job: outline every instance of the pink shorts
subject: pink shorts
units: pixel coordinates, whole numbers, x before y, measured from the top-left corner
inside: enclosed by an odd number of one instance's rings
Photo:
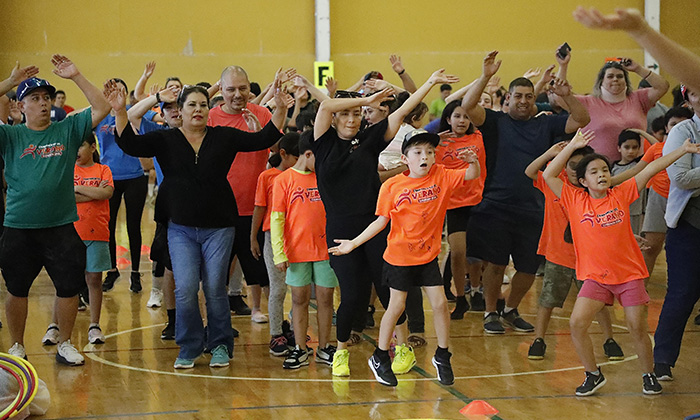
[[[635,280],[619,284],[603,284],[593,280],[587,279],[584,283],[579,292],[577,297],[584,297],[603,302],[609,306],[613,305],[615,297],[623,307],[635,306],[647,304],[650,300],[649,296],[645,288],[643,279]]]

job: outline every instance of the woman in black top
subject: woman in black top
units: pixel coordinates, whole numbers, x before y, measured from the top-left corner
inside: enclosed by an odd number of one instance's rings
[[[379,154],[395,136],[405,116],[420,103],[435,84],[458,82],[458,78],[444,74],[444,68],[436,72],[388,118],[360,131],[362,106],[377,107],[393,93],[390,87],[368,97],[327,99],[321,103],[315,121],[313,151],[316,157],[316,172],[319,191],[326,210],[327,222],[327,239],[329,247],[335,246],[334,239],[355,237],[376,219],[375,213],[380,184],[377,168]],[[333,376],[349,376],[347,343],[350,337],[353,319],[365,316],[373,282],[382,305],[386,308],[389,300],[389,289],[381,283],[383,256],[389,227],[347,256],[330,256],[330,262],[339,280],[341,291],[341,302],[337,312],[336,322],[338,349],[334,356]],[[398,343],[404,345],[408,334],[403,314],[399,320],[400,328],[396,329]],[[397,358],[414,357],[412,352],[406,354],[397,352]]]
[[[137,136],[128,122],[123,92],[115,90],[109,92],[109,101],[116,114],[117,144],[128,154],[139,157],[157,157],[164,174],[156,204],[156,220],[168,224],[168,240],[176,286],[176,342],[181,348],[174,368],[190,368],[205,348],[205,337],[197,296],[200,280],[206,298],[208,330],[206,347],[212,350],[211,367],[228,366],[233,349],[233,334],[226,290],[226,275],[234,234],[234,223],[237,217],[235,198],[226,177],[237,152],[262,150],[270,147],[280,138],[286,110],[280,95],[276,95],[277,107],[271,121],[260,132],[250,133],[227,127],[206,127],[209,107],[207,90],[197,86],[185,86],[178,97],[178,104],[182,118],[182,128],[157,131]]]

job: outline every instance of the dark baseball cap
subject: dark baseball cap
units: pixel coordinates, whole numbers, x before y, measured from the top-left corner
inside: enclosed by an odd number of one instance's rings
[[[402,144],[401,150],[402,154],[405,154],[405,151],[412,145],[419,142],[422,143],[428,143],[436,147],[440,144],[440,138],[438,134],[431,133],[423,129],[415,129],[410,132],[406,135]]]
[[[21,81],[17,89],[17,100],[20,101],[25,97],[38,88],[42,88],[47,90],[49,94],[53,97],[55,93],[56,89],[46,80],[34,77]]]

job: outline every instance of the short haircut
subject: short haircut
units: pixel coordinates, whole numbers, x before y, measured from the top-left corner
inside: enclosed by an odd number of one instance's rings
[[[594,149],[590,146],[584,146],[584,147],[574,150],[571,154],[571,155],[567,161],[574,157],[579,156],[586,156],[595,153]]]
[[[261,94],[261,89],[260,85],[256,82],[250,82],[250,92],[257,96]]]
[[[308,110],[300,112],[296,119],[296,127],[301,133],[305,128],[309,127],[309,128],[313,127],[316,114],[315,112]]]
[[[597,153],[593,153],[584,156],[578,164],[576,168],[576,176],[577,180],[585,179],[585,175],[588,164],[594,161],[599,159],[604,161],[608,167],[609,171],[611,168],[610,162],[606,156]]]
[[[626,129],[619,134],[618,139],[618,146],[622,146],[626,141],[631,140],[636,140],[640,146],[641,144],[641,135],[633,131]]]
[[[313,130],[307,130],[302,133],[299,137],[298,148],[299,146],[299,155],[305,154],[307,150],[308,151],[312,150],[313,136]]]
[[[55,95],[62,94],[65,96],[65,94],[66,96],[65,91],[61,90],[56,90]]]
[[[180,79],[179,77],[167,77],[166,80],[165,85],[166,85],[171,81],[176,81],[182,86],[183,84]]]
[[[229,73],[234,73],[242,74],[245,76],[246,80],[249,80],[247,72],[241,67],[236,65],[232,66],[225,67],[221,74],[221,78],[222,78]]]
[[[692,109],[686,107],[682,107],[678,106],[679,107],[674,107],[669,109],[664,116],[664,126],[668,125],[671,118],[679,118],[692,119],[694,114]]]
[[[210,108],[214,108],[214,107],[218,106],[219,103],[224,101],[224,100],[223,96],[219,95],[215,96],[210,99]]]
[[[660,116],[660,117],[655,118],[652,122],[650,126],[652,133],[655,133],[661,131],[666,132],[665,128],[667,124],[666,120],[664,116]]]
[[[534,92],[534,86],[531,80],[527,78],[523,77],[518,77],[511,82],[507,91],[512,93],[516,87],[521,86],[532,88]]]
[[[205,81],[197,83],[197,86],[201,86],[207,89],[209,89],[212,85],[209,83]]]
[[[125,81],[119,78],[112,78],[111,80],[114,82],[121,84],[124,86],[126,92],[129,92],[129,90]]]
[[[206,98],[208,103],[209,99],[208,91],[204,87],[195,85],[194,86],[190,85],[186,85],[180,92],[177,98],[177,103],[178,107],[182,107],[190,94],[195,93],[199,93],[203,94]]]
[[[443,84],[440,86],[440,90],[441,92],[446,91],[450,91],[452,90],[452,86],[449,84]]]
[[[280,150],[285,150],[286,153],[295,156],[299,157],[299,152],[300,134],[296,132],[291,132],[286,134],[279,140],[278,144]]]

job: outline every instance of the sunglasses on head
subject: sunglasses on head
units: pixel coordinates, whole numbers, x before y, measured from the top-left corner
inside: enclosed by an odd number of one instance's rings
[[[360,93],[355,91],[337,90],[335,94],[334,98],[361,98],[363,95]]]

